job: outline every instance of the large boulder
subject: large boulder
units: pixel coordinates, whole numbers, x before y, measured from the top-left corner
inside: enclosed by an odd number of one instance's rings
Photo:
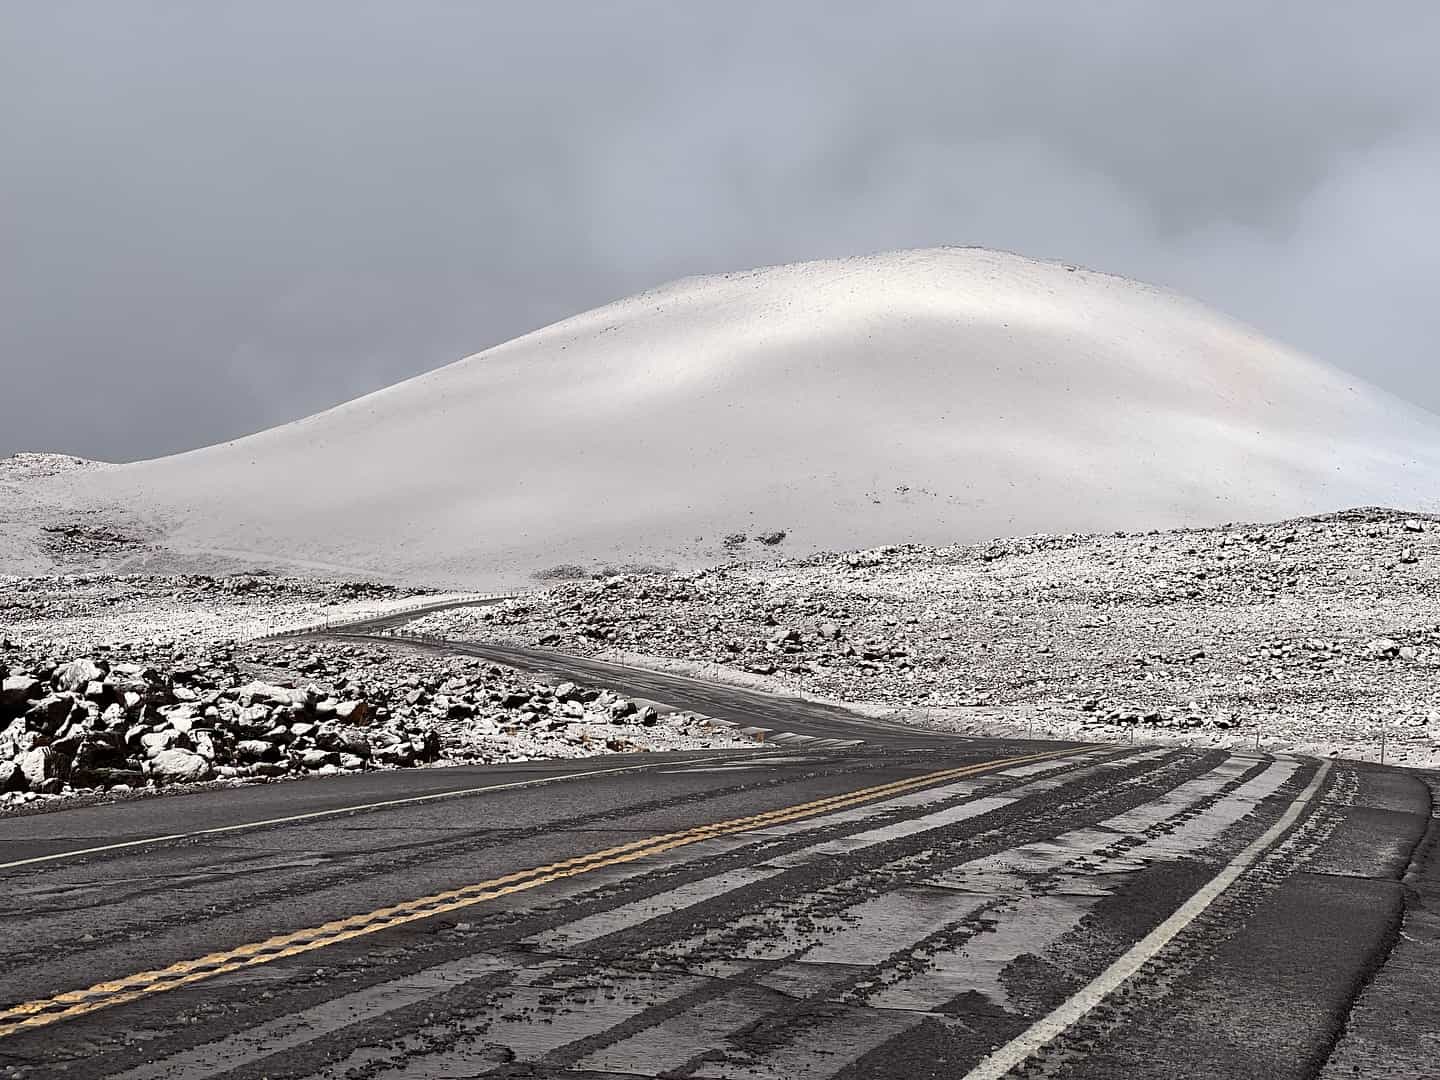
[[[213,731],[203,729],[190,732],[190,738],[195,752],[212,763],[222,756],[222,750]]]
[[[408,742],[395,742],[397,743],[374,750],[374,759],[382,763],[397,766],[407,766],[413,763],[416,755],[413,746]]]
[[[69,778],[73,787],[104,786],[108,774],[115,767],[123,764],[124,756],[118,740],[109,733],[92,733],[75,748],[72,758]]]
[[[242,762],[272,762],[278,759],[281,753],[277,746],[263,739],[246,739],[237,743],[235,748],[236,754]]]
[[[367,703],[362,700],[346,700],[338,703],[335,707],[334,715],[340,722],[348,724],[363,724],[368,720],[369,710]]]
[[[317,749],[311,749],[303,752],[299,758],[300,763],[304,768],[312,770],[322,768],[328,765],[335,765],[338,761],[340,756],[336,753]]]
[[[258,681],[253,681],[240,687],[237,694],[240,702],[244,707],[256,704],[269,705],[287,705],[298,704],[303,706],[309,697],[305,691],[279,686]]]
[[[120,692],[108,682],[93,681],[85,685],[82,696],[85,700],[102,706],[120,700]]]
[[[46,745],[49,741],[47,736],[30,728],[26,720],[22,718],[13,721],[0,732],[0,759],[17,758],[22,754],[38,746]]]
[[[5,678],[0,684],[0,706],[10,711],[23,707],[27,701],[40,695],[42,686],[40,680],[27,675],[13,675]]]
[[[194,782],[206,779],[211,775],[211,764],[198,754],[181,748],[172,748],[160,751],[149,761],[149,772],[152,777],[162,782],[171,783]]]
[[[143,786],[146,779],[144,772],[126,767],[98,767],[86,772],[82,780],[78,780],[72,770],[71,785],[77,787],[81,786],[110,788],[122,784],[133,788]]]
[[[170,699],[170,688],[167,681],[155,670],[131,664],[115,665],[105,679],[105,684],[126,709],[132,709],[141,704],[162,705]]]
[[[177,731],[187,733],[197,726],[203,724],[203,718],[194,705],[186,704],[164,707],[158,710],[168,725]]]
[[[139,742],[143,752],[146,757],[153,759],[163,752],[173,748],[188,748],[188,743],[183,733],[170,728],[164,728],[158,731],[146,732],[139,737]]]
[[[73,692],[78,691],[83,692],[88,683],[102,681],[107,672],[89,658],[78,658],[56,669],[53,680],[59,689]]]
[[[34,702],[26,712],[26,718],[32,729],[53,733],[70,715],[76,700],[74,696],[68,692],[48,695]]]
[[[22,790],[26,787],[26,779],[17,762],[13,761],[0,761],[0,793]]]
[[[45,745],[26,751],[17,760],[18,767],[23,774],[30,788],[39,790],[46,786],[47,781],[62,781],[68,768],[69,761]]]
[[[272,707],[262,704],[254,704],[240,708],[239,712],[229,717],[228,723],[238,733],[249,736],[259,735],[272,727]]]
[[[314,739],[317,747],[362,759],[368,759],[372,751],[370,739],[360,730],[331,726],[320,728],[315,734]]]
[[[1366,643],[1363,650],[1365,657],[1373,660],[1392,659],[1400,655],[1401,649],[1400,643],[1388,637],[1380,637]]]
[[[78,748],[85,743],[91,733],[84,724],[72,723],[68,724],[53,738],[49,740],[48,745],[56,752],[68,758],[73,758]]]

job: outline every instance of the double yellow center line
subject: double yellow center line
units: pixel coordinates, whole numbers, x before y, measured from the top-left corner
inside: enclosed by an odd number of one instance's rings
[[[938,771],[752,815],[658,835],[374,910],[152,970],[0,1009],[0,1038],[45,1026],[236,971],[309,952],[369,934],[451,912],[567,878],[642,859],[724,835],[760,829],[895,796],[931,785],[1016,765],[1087,752],[1083,749],[1068,749],[1003,759]]]

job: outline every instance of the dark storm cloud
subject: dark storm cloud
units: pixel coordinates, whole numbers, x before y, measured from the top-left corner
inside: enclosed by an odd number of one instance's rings
[[[910,246],[983,243],[1170,284],[1434,408],[1440,405],[1440,379],[1430,358],[1440,324],[1432,294],[1440,264],[1440,220],[1432,201],[1440,160],[1440,81],[1430,56],[1440,23],[1435,4],[1047,4],[303,3],[14,3],[0,7],[0,297],[0,450],[55,448],[114,460],[168,453],[268,426],[441,364],[544,323],[680,275]]]

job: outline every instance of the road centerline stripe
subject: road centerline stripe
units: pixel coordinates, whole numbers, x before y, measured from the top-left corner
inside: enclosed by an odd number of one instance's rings
[[[65,859],[163,843],[346,814],[356,814],[372,810],[549,784],[604,775],[681,765],[685,762],[654,762],[530,779],[348,806],[210,828],[181,833],[169,834],[50,854],[0,863],[0,871]],[[701,762],[742,760],[752,752],[745,749],[738,757],[703,757]]]
[[[1069,748],[941,770],[768,811],[653,836],[392,905],[167,966],[0,1009],[0,1038],[40,1027],[246,968],[301,954],[366,935],[443,914],[609,866],[623,864],[731,833],[749,831],[907,792],[963,776],[996,771],[1008,766],[1062,756],[1090,753],[1094,748]]]

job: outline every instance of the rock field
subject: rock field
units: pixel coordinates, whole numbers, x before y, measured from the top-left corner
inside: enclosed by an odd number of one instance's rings
[[[411,633],[550,646],[846,703],[861,711],[972,734],[999,733],[1241,746],[1378,759],[1409,766],[1440,767],[1440,521],[1369,508],[1274,524],[1138,534],[1039,536],[952,547],[896,546],[765,564],[736,562],[693,573],[654,571],[567,582],[498,606],[433,612],[404,627]],[[244,640],[242,633],[320,616],[355,617],[420,595],[390,586],[246,575],[227,577],[70,576],[0,579],[0,811],[85,792],[152,790],[194,783],[243,783],[369,768],[746,745],[700,716],[672,714],[569,683],[552,687],[470,657],[437,657],[404,643],[364,645],[319,639]]]
[[[402,645],[373,647],[311,639],[245,642],[153,640],[141,634],[109,645],[69,636],[105,595],[119,595],[128,606],[166,608],[194,639],[215,628],[187,621],[188,605],[203,607],[238,587],[287,606],[304,594],[364,596],[373,587],[269,580],[255,586],[220,585],[211,579],[103,579],[14,581],[5,588],[0,627],[0,811],[90,791],[120,793],[204,782],[241,783],[371,768],[585,756],[596,753],[752,745],[698,717],[671,713],[571,684],[543,685],[515,672],[463,657],[433,657]],[[11,640],[13,613],[26,612],[27,638]],[[49,626],[59,637],[42,639],[33,631]]]
[[[436,612],[406,627],[414,632],[520,643],[621,658],[855,704],[866,711],[957,730],[1261,747],[1378,760],[1405,765],[1440,766],[1440,521],[1387,510],[1365,509],[1278,523],[1145,533],[1029,537],[954,547],[895,546],[773,564],[733,564],[695,573],[622,575],[561,585],[496,608]]]

